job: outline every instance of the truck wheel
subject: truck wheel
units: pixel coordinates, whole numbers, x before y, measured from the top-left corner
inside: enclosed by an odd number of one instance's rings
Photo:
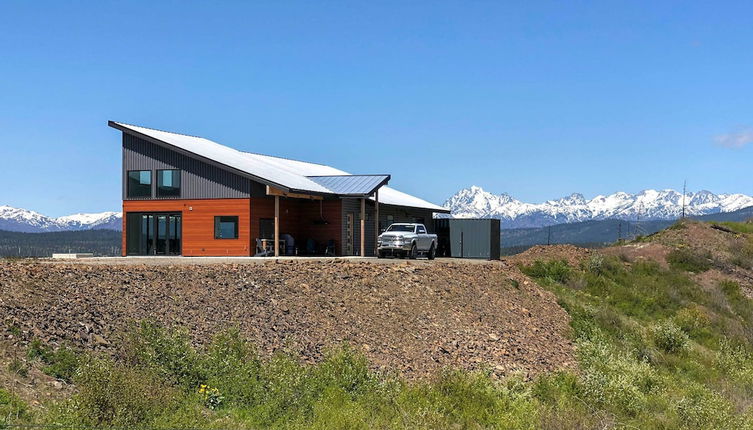
[[[414,243],[411,248],[409,256],[410,259],[416,259],[417,257],[417,245]]]
[[[428,259],[430,260],[434,260],[435,258],[436,250],[435,252],[435,247],[434,243],[432,243],[428,253]]]
[[[380,250],[377,251],[377,256],[379,259],[384,258],[384,252]]]

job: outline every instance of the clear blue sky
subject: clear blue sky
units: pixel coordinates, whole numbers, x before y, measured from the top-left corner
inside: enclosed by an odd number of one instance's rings
[[[115,210],[120,207],[120,134],[105,125],[109,119],[206,137],[240,149],[331,164],[354,173],[392,173],[392,186],[439,203],[462,187],[474,184],[496,193],[507,192],[525,201],[541,201],[579,191],[588,197],[620,190],[635,192],[645,188],[680,188],[687,177],[690,189],[753,193],[753,84],[753,4],[749,2],[588,2],[396,1],[142,2],[36,2],[4,1],[0,9],[0,202],[57,216],[73,212]]]

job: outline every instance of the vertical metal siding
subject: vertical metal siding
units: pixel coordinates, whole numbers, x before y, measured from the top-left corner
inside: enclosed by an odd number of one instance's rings
[[[449,219],[451,253],[452,257],[492,259],[499,259],[500,253],[500,220],[496,219]]]
[[[251,180],[158,145],[151,143],[123,132],[123,154],[122,189],[123,199],[136,200],[127,196],[127,170],[152,170],[152,195],[154,199],[178,199],[247,198],[251,195],[252,185]],[[181,195],[173,197],[156,197],[157,169],[181,169]],[[148,200],[152,198],[141,198],[141,200]]]

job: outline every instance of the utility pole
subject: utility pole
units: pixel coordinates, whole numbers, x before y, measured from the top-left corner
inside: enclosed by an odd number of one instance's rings
[[[684,180],[683,188],[682,207],[682,214],[681,218],[684,219],[685,217],[685,205],[686,187],[686,180]]]
[[[618,243],[621,239],[622,227],[622,223],[620,222],[619,221],[618,228]]]
[[[548,232],[547,241],[547,245],[551,245],[551,226],[552,225],[548,226]]]

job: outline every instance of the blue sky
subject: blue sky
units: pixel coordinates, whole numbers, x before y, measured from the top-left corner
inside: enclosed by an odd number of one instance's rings
[[[753,19],[752,2],[494,2],[490,1],[248,2],[5,2],[0,10],[0,203],[32,209],[55,216],[82,211],[117,210],[120,206],[120,136],[106,125],[108,119],[202,136],[240,149],[331,164],[354,173],[392,173],[392,186],[439,204],[460,188],[474,184],[527,201],[540,201],[578,192],[588,196],[649,188],[680,188],[685,177],[691,190],[753,193]]]

